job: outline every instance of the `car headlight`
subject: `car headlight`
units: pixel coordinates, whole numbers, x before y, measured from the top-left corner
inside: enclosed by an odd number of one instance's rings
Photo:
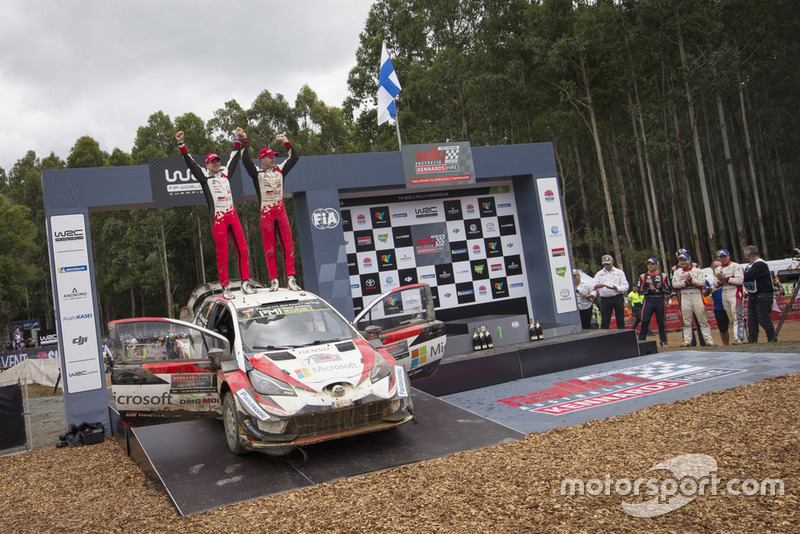
[[[375,360],[370,375],[371,382],[373,383],[377,382],[390,375],[391,369],[382,356],[376,354]]]
[[[260,394],[265,395],[297,396],[289,385],[266,374],[253,368],[249,373],[250,382],[254,390]]]

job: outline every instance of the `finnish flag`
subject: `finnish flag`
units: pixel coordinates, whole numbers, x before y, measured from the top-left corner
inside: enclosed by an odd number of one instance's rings
[[[401,89],[400,83],[395,72],[388,54],[385,42],[383,42],[382,47],[379,84],[378,93],[378,124],[380,125],[392,118],[396,118],[397,115],[396,111],[395,100]]]

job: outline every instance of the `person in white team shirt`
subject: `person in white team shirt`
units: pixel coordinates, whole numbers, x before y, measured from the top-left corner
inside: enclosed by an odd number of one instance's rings
[[[594,304],[595,295],[590,281],[582,280],[580,271],[574,268],[573,273],[573,278],[581,322],[583,329],[589,329],[591,326],[592,309]]]
[[[737,313],[737,301],[742,299],[742,285],[744,278],[744,270],[741,265],[730,260],[730,252],[725,249],[721,249],[716,252],[720,265],[714,269],[714,275],[721,287],[721,291],[722,303],[730,323],[733,325],[734,339],[733,344],[741,344],[742,340],[739,336],[739,321]]]
[[[706,276],[702,269],[692,264],[691,259],[688,253],[682,253],[678,256],[679,264],[673,275],[672,287],[680,292],[680,301],[683,326],[683,340],[682,347],[691,347],[692,335],[692,314],[696,317],[702,335],[707,346],[714,346],[702,293],[706,285]]]
[[[625,329],[624,304],[624,295],[629,291],[629,284],[623,271],[614,267],[614,258],[610,255],[604,255],[601,260],[604,267],[594,276],[596,294],[600,297],[601,329],[610,329],[611,313],[615,314],[617,329]]]

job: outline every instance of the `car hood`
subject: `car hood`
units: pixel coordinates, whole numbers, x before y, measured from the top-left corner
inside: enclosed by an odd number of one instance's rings
[[[317,390],[332,382],[347,381],[358,385],[372,370],[376,356],[375,350],[363,340],[354,340],[320,344],[315,346],[248,354],[249,362],[258,370],[290,384],[306,386]]]

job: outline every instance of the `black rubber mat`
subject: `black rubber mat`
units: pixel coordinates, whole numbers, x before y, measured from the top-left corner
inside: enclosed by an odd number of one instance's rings
[[[304,465],[293,465],[287,461],[256,453],[240,456],[233,455],[227,449],[221,421],[209,420],[144,427],[126,431],[126,448],[144,471],[160,479],[181,515],[189,515],[236,503],[397,466],[507,442],[522,437],[520,433],[412,388],[416,424],[411,422],[391,430],[331,441],[305,447],[309,459]]]

